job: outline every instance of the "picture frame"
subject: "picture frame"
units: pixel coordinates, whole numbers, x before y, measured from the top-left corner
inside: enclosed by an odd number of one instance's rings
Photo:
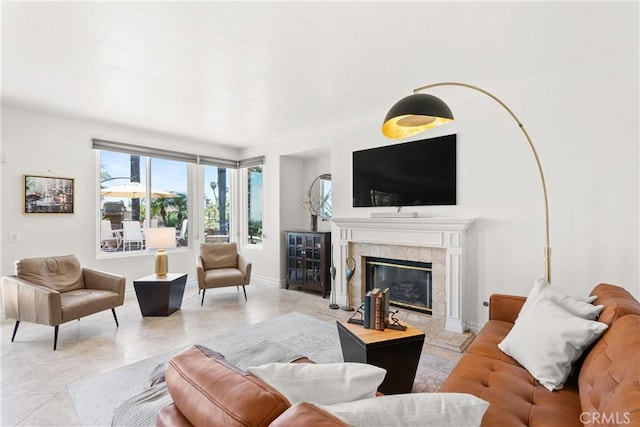
[[[73,178],[32,175],[25,174],[23,178],[23,214],[74,214],[75,183]]]

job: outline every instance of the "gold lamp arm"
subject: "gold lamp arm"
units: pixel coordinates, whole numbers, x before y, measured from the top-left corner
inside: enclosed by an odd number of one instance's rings
[[[490,92],[476,86],[459,82],[441,82],[423,86],[413,90],[414,94],[427,89],[442,86],[455,86],[468,88],[484,94],[491,98],[503,107],[512,117],[516,122],[523,133],[535,158],[541,181],[544,195],[545,215],[545,232],[546,236],[545,257],[545,273],[547,282],[551,284],[551,251],[550,242],[549,217],[548,196],[545,178],[539,157],[536,149],[526,129],[512,110],[501,100]]]

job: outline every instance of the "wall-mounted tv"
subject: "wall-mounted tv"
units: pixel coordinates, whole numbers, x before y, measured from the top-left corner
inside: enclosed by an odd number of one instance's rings
[[[363,150],[353,152],[353,207],[439,205],[456,205],[456,134]]]

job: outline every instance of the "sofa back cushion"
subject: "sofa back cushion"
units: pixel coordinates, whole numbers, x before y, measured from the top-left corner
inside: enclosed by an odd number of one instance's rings
[[[43,257],[37,258],[29,258],[20,260],[15,263],[16,274],[18,278],[62,293],[70,291],[85,288],[84,283],[82,269],[78,259],[73,255],[65,256]]]
[[[600,283],[592,290],[591,294],[598,297],[593,303],[595,305],[604,305],[604,309],[600,314],[597,320],[610,326],[618,319],[629,314],[636,314],[640,315],[640,303],[624,288],[610,284]]]
[[[238,264],[238,257],[237,246],[235,242],[231,242],[229,243],[203,243],[200,247],[200,255],[202,259],[203,267],[205,270],[225,268],[237,268]]]
[[[595,345],[586,357],[579,375],[579,382],[580,398],[585,424],[612,425],[640,425],[640,315],[630,314],[617,319],[608,331]]]
[[[173,357],[170,361],[165,375],[167,386],[175,405],[188,421],[195,426],[267,426],[281,414],[289,408],[290,404],[282,394],[256,377],[245,372],[227,362],[222,355],[211,353],[197,346],[193,346]]]

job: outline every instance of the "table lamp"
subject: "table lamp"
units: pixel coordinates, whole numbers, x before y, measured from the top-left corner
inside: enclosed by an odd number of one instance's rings
[[[155,271],[157,278],[164,278],[167,276],[168,266],[168,257],[165,249],[176,247],[176,229],[173,227],[160,227],[158,228],[148,228],[146,231],[146,245],[148,249],[158,249],[155,259]]]

